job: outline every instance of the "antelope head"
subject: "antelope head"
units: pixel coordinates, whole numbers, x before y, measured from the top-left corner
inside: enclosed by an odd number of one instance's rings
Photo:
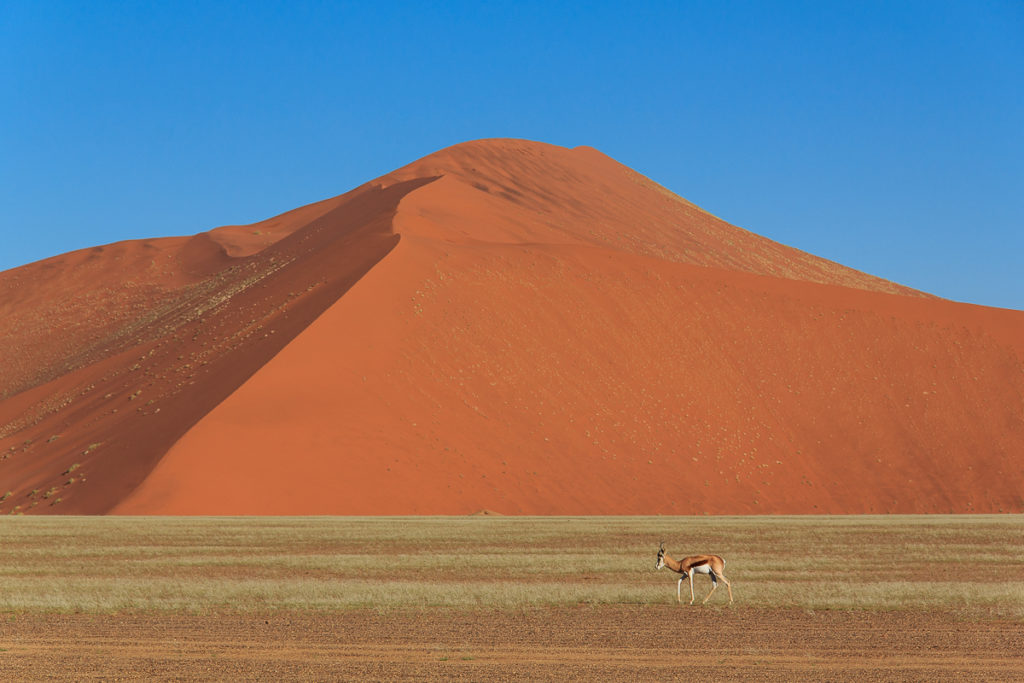
[[[664,558],[665,552],[665,547],[664,542],[661,542],[657,557],[656,564],[656,569],[659,570],[665,566]]]

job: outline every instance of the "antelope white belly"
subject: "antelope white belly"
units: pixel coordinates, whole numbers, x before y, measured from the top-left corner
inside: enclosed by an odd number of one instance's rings
[[[695,567],[693,567],[691,571],[695,573],[708,575],[712,573],[709,564],[705,564]]]

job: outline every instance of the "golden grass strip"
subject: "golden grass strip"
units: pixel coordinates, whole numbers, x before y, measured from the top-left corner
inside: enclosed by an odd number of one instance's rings
[[[0,611],[171,611],[299,609],[520,607],[575,604],[664,604],[674,602],[676,575],[653,569],[658,543],[664,540],[671,555],[711,552],[726,557],[726,574],[733,582],[737,607],[882,610],[927,609],[982,610],[1024,619],[1024,516],[869,516],[865,517],[792,517],[674,518],[664,517],[506,518],[225,518],[17,517],[0,519]],[[699,601],[711,586],[707,577],[694,578]],[[718,591],[708,606],[724,606],[725,591]]]

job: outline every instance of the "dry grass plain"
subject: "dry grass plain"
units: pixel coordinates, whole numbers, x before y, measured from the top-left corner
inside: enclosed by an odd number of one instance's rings
[[[184,679],[531,679],[645,679],[681,673],[705,673],[717,680],[1019,680],[1024,673],[1024,522],[1021,516],[855,516],[849,517],[328,518],[22,517],[0,519],[0,677],[7,681],[59,678]],[[673,556],[710,551],[724,556],[737,601],[729,608],[722,589],[704,607],[675,604],[675,575],[653,569],[660,540]],[[697,577],[698,602],[711,584]]]

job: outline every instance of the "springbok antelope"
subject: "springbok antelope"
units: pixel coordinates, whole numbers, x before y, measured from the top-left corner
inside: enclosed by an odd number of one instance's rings
[[[699,555],[686,557],[680,561],[675,560],[666,554],[664,542],[661,542],[655,568],[659,570],[665,567],[681,575],[677,585],[677,602],[681,603],[681,586],[684,579],[689,578],[691,598],[690,605],[694,603],[693,577],[694,573],[708,574],[712,582],[712,588],[701,604],[706,603],[716,589],[719,578],[726,584],[729,594],[729,605],[733,602],[730,582],[726,578],[723,572],[725,561],[722,557],[715,555]]]

